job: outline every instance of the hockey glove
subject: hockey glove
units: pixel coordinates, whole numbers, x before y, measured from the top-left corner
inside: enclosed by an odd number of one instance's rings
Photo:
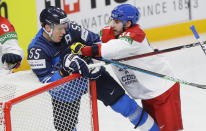
[[[72,54],[76,54],[81,55],[81,57],[85,62],[90,63],[91,63],[91,58],[87,56],[83,56],[81,52],[81,50],[84,46],[85,48],[85,45],[79,42],[75,42],[77,43],[73,43],[70,47]]]
[[[105,67],[101,66],[100,67],[96,67],[90,68],[90,79],[93,80],[97,80],[101,75],[101,74],[105,69]]]
[[[18,68],[20,65],[20,63],[22,59],[23,58],[19,55],[11,53],[5,53],[7,54],[3,54],[2,59],[2,63],[5,64],[6,64],[7,68],[10,69]]]
[[[73,73],[79,73],[83,76],[81,77],[89,78],[90,75],[88,66],[87,66],[86,62],[79,57],[79,56],[73,54],[69,54],[65,56],[63,60],[62,69],[61,68],[60,74],[63,76],[67,76]]]
[[[86,45],[81,44],[83,43],[77,42],[75,43],[74,43],[70,46],[71,50],[72,53],[75,54],[81,54],[81,49]]]

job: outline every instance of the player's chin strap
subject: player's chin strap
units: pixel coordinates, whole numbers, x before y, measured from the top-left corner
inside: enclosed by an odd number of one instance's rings
[[[52,37],[54,27],[53,23],[50,27],[51,27],[51,29],[49,33],[43,26],[43,29],[48,36],[49,36],[52,41],[54,41],[54,39]]]

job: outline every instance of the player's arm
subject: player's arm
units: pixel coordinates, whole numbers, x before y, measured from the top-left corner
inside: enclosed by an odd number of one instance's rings
[[[135,46],[124,40],[120,39],[114,39],[107,42],[108,43],[103,43],[92,46],[87,46],[82,48],[81,51],[82,55],[96,57],[101,57],[113,59],[122,58],[126,56],[130,56],[133,52],[135,54],[137,50],[138,46]]]
[[[8,69],[12,69],[15,68],[19,66],[22,59],[23,59],[24,53],[22,49],[19,45],[18,43],[17,34],[15,31],[14,27],[9,23],[9,21],[4,19],[4,21],[0,23],[1,30],[0,31],[0,42],[2,46],[2,58],[1,60],[4,65],[6,65],[7,70]]]
[[[63,78],[57,70],[53,64],[53,62],[50,58],[48,54],[42,49],[38,47],[33,47],[28,49],[28,55],[27,59],[30,66],[32,70],[37,76],[42,83],[43,81],[43,83],[56,81],[62,78]]]
[[[87,64],[84,60],[79,57],[79,55],[70,54],[66,54],[68,55],[65,55],[63,60],[62,61],[62,68],[60,70],[60,75],[62,76],[66,76],[70,75],[74,73],[78,73],[81,74],[82,77],[87,78],[93,80],[97,79],[100,75],[103,70],[103,68],[97,71],[95,71],[89,68]]]
[[[36,35],[32,40],[29,45],[28,48],[29,50],[33,45],[34,47],[34,45],[39,38],[43,33],[43,29],[41,28]]]
[[[141,53],[141,47],[148,44],[144,43],[147,42],[145,37],[145,33],[141,30],[138,27],[137,29],[130,32],[124,32],[116,39],[113,34],[113,30],[109,27],[105,27],[100,33],[101,39],[103,43],[99,44],[95,46],[90,47],[86,47],[82,48],[82,54],[88,56],[99,57],[103,57],[111,59],[116,59],[125,57],[140,53],[138,52],[140,51]]]
[[[71,38],[70,34],[72,34],[72,37],[73,41],[80,42],[85,45],[90,46],[94,44],[99,43],[101,41],[99,35],[88,30],[80,25],[76,24],[78,23],[71,22],[67,28],[69,28],[68,30],[70,33],[67,33],[65,36],[66,41],[70,41],[71,39]]]

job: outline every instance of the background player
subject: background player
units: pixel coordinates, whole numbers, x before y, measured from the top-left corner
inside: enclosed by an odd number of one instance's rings
[[[7,73],[11,71],[12,69],[17,68],[19,67],[21,62],[23,58],[24,53],[22,49],[19,47],[18,43],[17,34],[13,26],[9,21],[9,20],[1,16],[0,17],[0,55],[1,59],[0,66],[0,73]]]

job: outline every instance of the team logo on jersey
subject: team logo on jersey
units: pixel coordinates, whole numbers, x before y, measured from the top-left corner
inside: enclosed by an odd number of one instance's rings
[[[138,82],[135,75],[131,74],[127,74],[129,75],[125,75],[121,77],[121,81],[125,84],[123,85],[128,85],[132,83]]]
[[[137,79],[136,77],[134,73],[133,75],[133,73],[128,71],[128,70],[123,68],[119,68],[118,71],[119,73],[120,71],[121,77],[121,82],[125,84],[123,85],[128,85],[139,81]]]

